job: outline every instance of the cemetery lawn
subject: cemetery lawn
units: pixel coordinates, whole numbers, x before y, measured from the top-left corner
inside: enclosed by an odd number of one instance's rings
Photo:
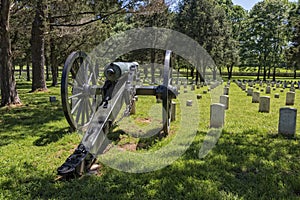
[[[300,90],[296,91],[296,103],[294,107],[298,109],[297,133],[295,138],[288,139],[278,135],[279,108],[285,106],[285,94],[288,90],[287,88],[282,94],[279,89],[271,92],[271,113],[258,113],[258,104],[252,104],[250,97],[232,82],[229,97],[229,108],[226,112],[225,126],[216,146],[209,153],[206,157],[199,159],[198,152],[209,129],[209,108],[211,101],[210,93],[203,94],[206,88],[196,89],[195,94],[200,94],[204,97],[192,106],[199,106],[200,121],[196,136],[185,154],[171,165],[160,170],[148,173],[132,174],[118,171],[102,165],[98,175],[91,175],[68,181],[61,181],[57,180],[56,170],[73,151],[80,141],[78,134],[69,132],[68,125],[62,112],[59,87],[50,87],[48,92],[40,93],[28,93],[31,86],[29,82],[22,82],[18,84],[18,90],[23,106],[0,109],[0,199],[300,199],[300,118],[299,114],[300,104]],[[171,135],[165,138],[152,140],[148,148],[154,151],[169,143],[177,132],[179,125],[179,117],[172,125],[173,130]],[[135,117],[144,117],[144,113],[138,113],[151,103],[154,103],[145,97],[140,97],[137,106],[137,113]],[[127,143],[138,142],[124,134],[120,143]],[[50,104],[48,96],[57,96],[58,102]],[[178,116],[185,105],[181,105],[177,112]],[[274,98],[275,93],[281,94],[279,99]]]

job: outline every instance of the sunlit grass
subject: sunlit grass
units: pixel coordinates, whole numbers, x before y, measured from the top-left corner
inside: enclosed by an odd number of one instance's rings
[[[198,154],[209,128],[209,107],[211,103],[210,94],[203,94],[205,88],[197,89],[194,94],[201,94],[203,99],[197,100],[199,111],[199,124],[197,133],[191,145],[183,156],[172,164],[160,170],[148,173],[132,174],[118,171],[106,166],[101,166],[101,172],[99,176],[87,176],[67,182],[56,181],[56,170],[72,152],[81,139],[77,134],[71,134],[63,114],[60,100],[59,87],[50,87],[48,92],[42,93],[30,93],[30,83],[22,82],[17,86],[23,103],[22,107],[0,109],[0,199],[300,199],[300,190],[299,135],[300,131],[299,112],[298,117],[296,138],[287,139],[277,134],[280,107],[285,106],[285,94],[288,89],[282,94],[279,89],[271,92],[271,113],[258,113],[258,104],[251,103],[251,98],[232,82],[230,89],[230,101],[229,108],[226,112],[225,126],[217,144],[205,158],[199,159]],[[178,104],[177,121],[172,123],[172,131],[169,137],[154,139],[148,146],[149,150],[155,151],[169,144],[176,135],[180,129],[180,115],[185,106]],[[131,119],[143,121],[141,126],[148,126],[149,110],[156,103],[155,98],[140,97],[137,106],[137,112]],[[119,145],[130,143],[139,143],[138,139],[134,140],[124,132],[121,137]],[[299,109],[300,92],[296,91],[296,103],[294,107]],[[49,103],[49,96],[56,96],[59,102]],[[274,98],[274,92],[281,94],[279,99]],[[136,152],[143,152],[148,150],[141,149]],[[158,108],[157,117],[161,114]],[[193,93],[189,89],[189,95]],[[183,127],[189,129],[188,125]]]

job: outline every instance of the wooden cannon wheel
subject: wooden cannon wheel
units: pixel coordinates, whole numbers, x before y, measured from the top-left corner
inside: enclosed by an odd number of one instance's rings
[[[168,92],[168,88],[171,84],[172,73],[171,60],[171,53],[173,53],[169,50],[166,51],[164,66],[163,83],[163,84],[165,87],[165,89],[162,95],[162,112],[163,128],[163,132],[166,134],[168,134],[170,130],[171,116],[171,104],[172,100]]]
[[[80,51],[76,51],[71,53],[68,57],[64,65],[62,74],[61,87],[61,94],[63,111],[66,118],[70,126],[73,131],[77,130],[81,130],[88,125],[94,112],[96,108],[96,98],[99,98],[96,94],[97,83],[98,73],[95,72],[95,69],[86,53]]]

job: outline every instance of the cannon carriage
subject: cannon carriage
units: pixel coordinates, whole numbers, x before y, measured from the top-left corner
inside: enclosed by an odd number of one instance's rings
[[[61,87],[61,94],[63,110],[67,121],[73,131],[77,130],[83,133],[83,137],[80,143],[72,155],[70,155],[62,166],[58,168],[58,174],[63,176],[80,175],[87,171],[96,159],[97,155],[102,154],[107,146],[106,136],[113,125],[123,118],[129,115],[136,96],[141,95],[150,95],[162,100],[162,132],[167,135],[169,133],[171,120],[171,103],[178,93],[175,87],[172,86],[172,80],[171,51],[166,51],[163,69],[162,85],[140,85],[139,64],[135,62],[113,62],[106,65],[103,70],[104,78],[99,77],[101,68],[94,65],[90,57],[85,53],[81,51],[74,52],[70,54],[65,63],[62,76]],[[121,113],[121,119],[116,118],[120,115],[120,111],[123,104],[126,107],[124,113]]]

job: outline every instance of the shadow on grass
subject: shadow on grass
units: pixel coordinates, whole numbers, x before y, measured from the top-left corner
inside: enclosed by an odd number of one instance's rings
[[[64,137],[64,135],[69,134],[70,132],[69,128],[63,128],[55,131],[49,132],[48,131],[45,135],[41,135],[40,138],[33,143],[36,146],[46,146],[51,143],[56,142],[60,139]],[[53,127],[54,130],[57,127]]]
[[[24,163],[22,170],[12,167],[7,175],[9,179],[0,183],[4,195],[12,196],[16,199],[134,199],[294,199],[299,198],[300,188],[299,144],[297,140],[289,140],[271,135],[258,133],[257,130],[248,130],[241,133],[233,133],[223,132],[217,144],[205,158],[199,160],[198,153],[206,133],[198,132],[197,137],[183,156],[171,165],[155,172],[140,174],[132,174],[121,172],[103,166],[100,176],[87,176],[67,182],[60,182],[54,181],[56,174],[39,169],[33,164]]]
[[[0,130],[4,130],[0,134],[0,146],[8,145],[13,141],[17,141],[25,138],[29,136],[40,136],[41,138],[45,138],[50,137],[51,132],[59,134],[58,132],[62,130],[62,134],[65,133],[65,129],[57,131],[55,126],[49,127],[48,123],[54,123],[64,119],[64,116],[60,105],[51,105],[50,103],[44,104],[38,105],[33,104],[16,108],[2,108],[0,111],[1,115],[0,120]]]

